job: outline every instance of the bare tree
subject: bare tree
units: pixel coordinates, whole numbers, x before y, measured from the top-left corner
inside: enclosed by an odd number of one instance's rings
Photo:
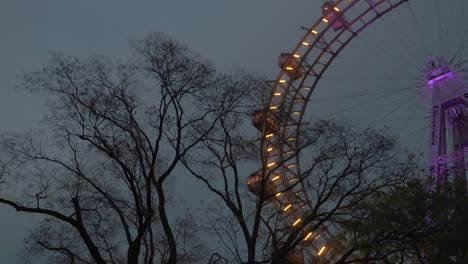
[[[415,169],[413,160],[400,154],[395,142],[380,131],[370,129],[362,131],[330,121],[316,121],[304,126],[294,154],[289,159],[301,158],[301,173],[295,183],[287,189],[272,188],[271,180],[283,164],[268,168],[263,150],[266,138],[257,138],[247,127],[250,114],[257,108],[262,108],[267,88],[262,79],[245,73],[226,75],[217,73],[210,64],[191,52],[183,45],[161,34],[152,34],[132,44],[132,57],[124,62],[115,62],[100,56],[83,59],[54,54],[40,71],[26,74],[22,78],[25,89],[45,95],[48,101],[48,111],[41,128],[24,134],[4,134],[1,139],[0,164],[0,203],[24,213],[41,215],[43,220],[28,237],[28,249],[31,254],[47,254],[53,263],[171,263],[284,263],[291,260],[298,248],[311,245],[304,243],[304,234],[321,230],[326,226],[336,234],[336,248],[329,255],[328,262],[346,263],[395,259],[396,253],[390,242],[399,236],[366,236],[365,226],[356,223],[373,223],[369,211],[379,195],[393,194],[412,178],[407,176]],[[217,197],[216,206],[204,209],[201,216],[193,213],[180,204],[170,203],[171,191],[170,184],[179,174],[182,165]],[[296,226],[284,226],[289,213],[273,206],[278,193],[289,192],[299,184],[306,186],[308,211]],[[247,192],[246,176],[258,167],[259,180],[253,194]],[[216,237],[220,244],[200,241]],[[282,122],[278,116],[262,123]],[[366,251],[370,244],[376,247]]]
[[[31,253],[46,252],[53,263],[177,263],[201,260],[204,253],[193,232],[197,229],[182,208],[172,209],[167,199],[171,195],[168,181],[178,176],[174,171],[183,158],[188,155],[209,135],[224,116],[235,110],[244,95],[241,88],[245,81],[217,73],[210,64],[191,52],[186,46],[161,34],[153,34],[132,43],[133,54],[126,62],[114,62],[104,57],[96,56],[84,59],[54,54],[41,70],[23,75],[23,86],[28,90],[45,95],[48,101],[48,111],[40,129],[24,134],[4,134],[1,143],[1,179],[0,204],[12,207],[20,212],[44,216],[42,223],[31,235],[28,242]]]
[[[333,121],[318,120],[303,128],[296,153],[290,156],[284,163],[294,159],[299,155],[301,159],[302,170],[296,182],[287,189],[272,188],[271,182],[281,171],[282,163],[273,168],[269,167],[261,149],[265,147],[265,138],[251,138],[245,130],[247,118],[239,116],[246,113],[233,112],[223,117],[218,124],[219,128],[212,131],[198,148],[200,153],[208,153],[201,158],[184,159],[184,163],[191,173],[205,184],[207,189],[218,196],[220,207],[212,217],[209,227],[218,238],[225,249],[225,257],[236,263],[301,263],[301,257],[293,258],[298,247],[311,247],[311,242],[304,242],[304,234],[315,233],[327,227],[332,233],[341,234],[336,240],[336,246],[327,259],[327,263],[347,263],[364,261],[353,257],[361,252],[363,244],[354,243],[350,240],[343,239],[344,224],[356,219],[355,210],[370,202],[377,193],[386,193],[404,186],[411,178],[411,173],[417,168],[411,156],[401,155],[397,143],[382,131],[370,129],[360,131],[347,123],[340,125]],[[297,225],[285,226],[284,219],[289,218],[288,213],[273,206],[276,196],[291,190],[299,184],[304,184],[310,199],[306,205],[310,209]],[[248,173],[242,168],[251,165],[253,160],[260,168],[257,174],[255,195],[247,192],[246,180]],[[263,116],[264,126],[273,126],[272,122],[281,122],[281,118],[270,120]],[[256,107],[262,109],[262,101],[257,99]],[[368,256],[369,261],[378,259],[374,256]]]

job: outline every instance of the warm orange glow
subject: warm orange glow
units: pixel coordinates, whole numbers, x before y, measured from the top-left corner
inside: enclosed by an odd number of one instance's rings
[[[274,93],[275,96],[281,96],[281,93],[279,92]]]
[[[321,235],[320,234],[318,235],[313,239],[316,240],[319,238],[320,238]]]
[[[268,138],[272,137],[274,134],[270,133],[272,134],[268,134],[264,137]]]
[[[288,209],[292,207],[292,204],[290,204],[284,208],[283,211],[287,211]]]
[[[324,245],[318,253],[318,256],[320,256],[324,251],[326,247]]]
[[[289,182],[293,182],[297,180],[297,178],[293,178],[289,180]]]
[[[286,167],[290,168],[296,166],[295,164],[291,164]]]
[[[272,181],[275,181],[279,179],[280,178],[279,174],[277,177],[276,175],[273,179],[272,177]]]
[[[270,110],[274,110],[277,109],[277,106],[272,106],[271,105]]]
[[[275,165],[276,163],[277,162],[273,162],[269,164],[268,163],[267,167],[270,167]]]
[[[301,113],[299,112],[301,111],[294,111],[293,114],[297,114],[296,115]]]
[[[296,220],[293,224],[293,226],[295,226],[302,221],[301,220],[300,218]]]
[[[321,19],[324,21],[322,22],[328,23],[328,20],[325,18]]]
[[[295,69],[293,67],[289,66],[287,66],[286,69],[287,70],[291,71],[291,70]]]
[[[279,80],[279,83],[286,83],[286,80],[282,79],[283,80]]]
[[[306,237],[303,239],[306,240],[312,236],[313,232],[309,232],[311,233],[308,233]]]
[[[296,54],[292,55],[296,58],[300,58],[300,55]]]
[[[309,46],[309,43],[305,42],[301,43],[305,46]]]
[[[280,192],[276,194],[276,197],[278,197],[282,195],[282,193]]]
[[[274,148],[269,148],[268,147],[267,152],[271,152],[273,149]]]
[[[315,30],[312,30],[312,33],[316,35],[319,33]]]
[[[340,11],[340,9],[336,7],[334,7],[334,10],[338,12]]]

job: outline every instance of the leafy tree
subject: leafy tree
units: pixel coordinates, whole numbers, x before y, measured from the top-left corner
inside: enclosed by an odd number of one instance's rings
[[[429,225],[436,227],[438,232],[434,232],[429,238],[421,243],[422,253],[425,263],[466,263],[468,260],[468,237],[466,236],[468,229],[468,203],[466,191],[466,181],[459,179],[452,182],[447,182],[444,186],[440,186],[436,192],[430,195],[431,199],[430,206],[430,211],[433,216],[432,223]]]
[[[359,250],[359,254],[354,254],[350,261],[358,262],[362,260],[376,260],[381,259],[383,263],[466,263],[467,245],[468,241],[466,235],[467,227],[467,214],[468,206],[464,189],[465,184],[461,182],[449,182],[445,185],[438,188],[436,192],[430,194],[426,190],[427,179],[414,179],[405,185],[389,192],[382,192],[376,193],[370,202],[364,204],[354,213],[357,217],[352,221],[347,221],[343,223],[344,230],[340,237],[345,241],[344,243],[353,245]]]

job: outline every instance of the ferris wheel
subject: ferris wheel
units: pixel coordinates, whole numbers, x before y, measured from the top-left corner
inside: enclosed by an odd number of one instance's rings
[[[423,138],[417,147],[409,150],[416,152],[420,151],[426,167],[426,173],[435,181],[431,188],[446,181],[450,171],[466,181],[468,162],[468,86],[464,74],[464,56],[468,56],[464,43],[468,38],[468,13],[462,0],[444,1],[434,0],[432,4],[436,11],[432,18],[439,25],[444,17],[437,12],[445,6],[457,11],[452,14],[458,22],[454,30],[462,41],[453,41],[451,55],[441,43],[448,33],[438,28],[431,28],[435,40],[424,39],[423,22],[417,19],[418,9],[413,6],[419,0],[326,0],[322,6],[322,15],[312,26],[304,28],[305,33],[291,52],[279,54],[278,63],[280,71],[276,79],[271,82],[271,91],[267,107],[256,111],[252,118],[253,125],[261,131],[264,142],[262,148],[267,174],[253,173],[248,179],[248,190],[258,195],[260,182],[267,182],[268,191],[274,194],[274,205],[285,227],[300,226],[310,207],[310,198],[303,182],[298,180],[301,174],[300,150],[297,140],[302,132],[303,121],[308,112],[316,113],[313,105],[347,99],[352,102],[334,112],[355,115],[356,110],[369,106],[365,113],[374,117],[370,125],[379,125],[389,128],[382,120],[389,120],[394,113],[403,109],[405,113],[392,121],[403,127],[411,127],[412,117],[418,107],[424,115],[416,117],[423,126],[403,135],[404,138]],[[399,59],[416,70],[416,78],[408,77],[405,69],[391,68],[381,79],[392,86],[385,89],[365,90],[353,87],[353,78],[341,74],[339,64],[330,75],[328,70],[340,62],[334,59],[340,57],[345,48],[352,49],[352,41],[365,35],[363,31],[372,31],[371,25],[380,21],[394,10],[405,10],[423,45],[410,47],[425,50],[426,62],[414,61],[410,54],[402,54]],[[300,235],[303,241],[287,256],[293,263],[304,263],[312,260],[332,258],[330,252],[341,247],[330,228],[321,224],[317,230],[302,225]],[[377,109],[373,100],[398,96],[401,91],[407,93],[397,100],[411,104],[406,110],[402,104],[393,105],[376,118]],[[316,97],[323,85],[333,86],[334,79],[348,79],[338,85],[347,90],[338,97]],[[374,45],[374,53],[394,57],[392,52],[385,48],[384,42],[381,47]],[[393,27],[394,40],[404,46],[405,35]],[[368,65],[369,70],[381,66],[378,60]],[[433,41],[436,47],[434,52],[427,48],[428,41]],[[327,109],[323,117],[334,117]],[[406,81],[407,86],[399,87]],[[357,61],[356,66],[363,62]],[[358,81],[371,79],[362,78]]]

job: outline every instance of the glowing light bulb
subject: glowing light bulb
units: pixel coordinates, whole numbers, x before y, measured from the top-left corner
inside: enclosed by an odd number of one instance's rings
[[[318,253],[318,257],[319,256],[323,253],[326,248],[324,245]]]
[[[296,220],[293,224],[293,226],[295,226],[302,221],[301,220],[300,218]]]

